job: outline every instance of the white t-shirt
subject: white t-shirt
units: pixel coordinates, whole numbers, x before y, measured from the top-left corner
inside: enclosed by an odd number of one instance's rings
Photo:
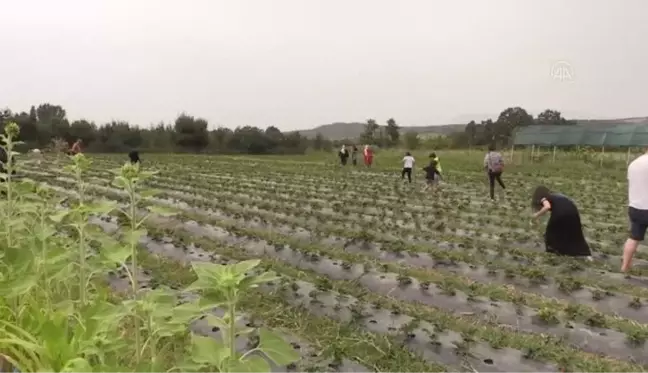
[[[648,210],[648,154],[645,154],[632,161],[628,167],[628,194],[629,206],[641,210]]]
[[[413,156],[406,156],[403,158],[404,166],[402,167],[407,168],[413,168],[415,161],[415,160]]]

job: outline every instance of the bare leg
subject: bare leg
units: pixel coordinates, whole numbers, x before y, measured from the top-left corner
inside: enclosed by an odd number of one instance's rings
[[[637,250],[638,244],[639,242],[633,239],[628,238],[624,246],[623,259],[621,270],[622,272],[626,272],[630,270],[633,256]]]

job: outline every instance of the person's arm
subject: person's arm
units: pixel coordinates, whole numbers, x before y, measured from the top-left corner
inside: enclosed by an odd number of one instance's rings
[[[483,161],[484,166],[484,169],[488,169],[488,160],[489,154],[487,153],[484,158],[484,163]]]
[[[543,198],[541,202],[542,202],[542,208],[537,212],[533,214],[533,219],[536,219],[545,214],[549,211],[551,210],[551,205],[549,201],[545,198]]]

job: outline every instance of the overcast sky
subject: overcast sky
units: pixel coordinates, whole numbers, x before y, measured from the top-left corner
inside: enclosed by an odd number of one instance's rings
[[[63,105],[71,119],[86,118],[98,123],[118,119],[145,126],[161,121],[171,122],[180,111],[208,119],[210,126],[275,125],[284,130],[308,128],[337,121],[363,121],[372,117],[383,123],[392,116],[402,125],[425,125],[459,123],[496,115],[508,106],[521,106],[536,114],[544,108],[556,108],[570,117],[627,117],[648,115],[648,0],[221,0],[0,0],[0,107],[27,111],[31,105],[46,102]]]

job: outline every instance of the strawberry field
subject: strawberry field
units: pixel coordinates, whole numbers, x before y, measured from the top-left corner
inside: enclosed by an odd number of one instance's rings
[[[40,164],[25,162],[18,174],[45,185],[47,192],[66,199],[62,205],[72,208],[74,200],[84,198],[95,209],[87,213],[88,223],[101,228],[107,238],[119,236],[121,231],[140,232],[132,243],[137,255],[127,261],[127,251],[88,243],[88,251],[97,245],[98,257],[112,258],[118,264],[105,271],[113,294],[154,294],[163,287],[168,298],[175,290],[178,304],[191,304],[196,293],[210,298],[205,263],[239,264],[238,270],[257,273],[258,285],[235,294],[239,328],[266,331],[227,333],[227,309],[216,310],[216,316],[186,317],[193,335],[176,338],[149,351],[150,339],[130,342],[142,348],[141,361],[122,361],[127,370],[149,358],[155,368],[214,369],[213,346],[207,339],[230,338],[238,351],[258,350],[265,353],[264,361],[275,371],[639,371],[648,367],[648,314],[645,309],[648,296],[648,254],[639,252],[631,277],[619,273],[621,248],[627,234],[625,161],[606,170],[576,161],[510,166],[503,175],[507,193],[497,193],[497,203],[489,200],[487,181],[481,167],[483,153],[441,153],[446,182],[435,191],[422,192],[423,178],[419,165],[412,185],[400,180],[399,155],[380,155],[374,168],[338,166],[333,156],[288,157],[145,155],[141,171],[124,165],[124,155],[89,155],[74,161],[47,156]],[[541,183],[576,200],[594,256],[593,262],[544,254],[543,223],[530,225],[530,201],[532,189]],[[160,335],[158,341],[183,332],[175,329]],[[246,369],[266,369],[257,361]],[[141,303],[147,295],[133,296]]]

